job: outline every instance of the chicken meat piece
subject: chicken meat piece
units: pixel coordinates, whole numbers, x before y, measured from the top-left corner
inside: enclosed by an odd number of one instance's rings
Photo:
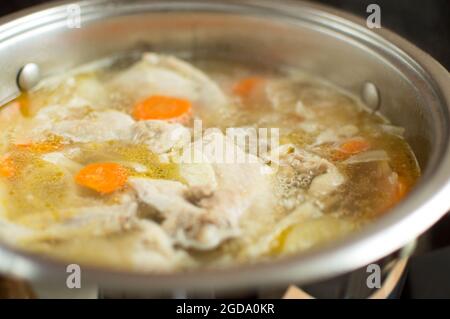
[[[89,102],[84,99],[78,97],[74,97],[65,104],[51,104],[40,109],[36,114],[33,119],[24,118],[22,121],[20,121],[12,131],[12,138],[16,144],[28,143],[31,141],[36,141],[45,140],[50,132],[54,124],[62,121],[79,120],[94,110],[89,106]]]
[[[272,167],[277,171],[277,192],[280,199],[280,203],[285,209],[289,210],[293,209],[306,200],[308,196],[313,196],[313,198],[326,196],[335,191],[344,183],[345,179],[336,166],[327,160],[319,156],[290,144],[284,144],[277,148],[272,150],[267,154],[263,156],[266,160],[272,163]]]
[[[232,216],[234,220],[238,220],[243,213],[250,207],[256,203],[267,203],[269,206],[270,196],[266,195],[272,193],[273,177],[271,170],[263,161],[256,156],[246,152],[230,138],[219,131],[214,130],[205,132],[202,139],[193,142],[190,148],[186,148],[182,158],[182,163],[189,162],[189,157],[193,157],[193,159],[199,161],[195,157],[200,158],[200,163],[206,164],[210,164],[214,172],[217,185],[215,195],[202,201],[204,206],[208,207],[219,206],[225,215]],[[197,153],[202,155],[196,157]]]
[[[15,143],[25,143],[41,141],[46,139],[50,136],[58,136],[70,142],[78,142],[82,143],[95,142],[102,142],[116,140],[123,140],[129,138],[132,126],[136,122],[128,115],[121,112],[112,110],[100,111],[92,111],[83,107],[78,108],[69,108],[65,111],[56,111],[57,115],[52,112],[46,112],[38,116],[38,118],[31,123],[25,123],[21,130],[24,134],[15,136]],[[59,108],[64,109],[64,105]]]
[[[127,249],[131,248],[130,252],[132,265],[135,270],[147,271],[150,269],[157,272],[168,272],[181,269],[188,269],[195,265],[195,261],[185,251],[174,248],[173,241],[167,233],[161,226],[150,220],[139,220],[136,226],[138,231],[131,235],[133,240],[133,245]]]
[[[124,113],[116,111],[105,111],[103,112],[94,112],[79,120],[70,120],[54,123],[48,131],[52,134],[63,137],[63,138],[73,142],[79,142],[83,143],[94,142],[102,142],[116,140],[122,140],[128,136],[134,121],[132,118]]]
[[[132,103],[136,103],[152,95],[163,95],[187,99],[194,105],[194,113],[201,115],[205,110],[214,111],[220,111],[227,103],[227,98],[218,86],[204,73],[190,64],[172,56],[152,53],[145,53],[141,60],[128,69],[122,72],[109,83],[113,90],[120,92],[128,96],[132,99]]]
[[[172,150],[179,149],[190,142],[191,136],[189,129],[180,124],[167,122],[165,121],[152,120],[148,121],[142,121],[136,122],[131,128],[129,140],[135,144],[142,144],[147,145],[148,149],[154,153],[159,154],[166,153]]]
[[[54,221],[47,226],[43,231],[38,232],[28,240],[34,241],[65,240],[69,240],[75,236],[104,236],[115,233],[118,233],[127,229],[131,228],[132,220],[136,218],[137,208],[137,203],[131,198],[125,199],[122,203],[113,205],[99,205],[74,208],[59,212],[59,216],[70,216],[58,221]]]
[[[318,218],[324,215],[317,206],[309,202],[302,203],[293,211],[276,223],[269,232],[265,231],[264,233],[259,235],[257,243],[246,245],[243,254],[255,257],[270,253],[282,239],[283,234],[288,230],[297,225],[300,225],[310,220]],[[250,240],[254,242],[254,238]]]
[[[157,180],[141,178],[130,178],[130,184],[137,192],[139,199],[160,213],[163,220],[163,228],[173,237],[175,242],[181,246],[199,249],[213,249],[225,240],[240,235],[239,221],[243,214],[250,208],[260,207],[269,205],[271,190],[271,176],[263,169],[264,165],[257,159],[249,163],[228,163],[220,161],[214,155],[221,148],[231,150],[233,146],[238,154],[243,151],[229,140],[221,133],[206,134],[202,140],[193,142],[185,151],[191,153],[205,151],[200,157],[204,159],[205,163],[186,163],[182,161],[188,158],[181,156],[182,165],[198,165],[198,178],[203,171],[207,177],[212,172],[204,167],[212,168],[214,178],[210,185],[205,184],[199,185],[191,184],[185,185],[175,181]]]
[[[206,249],[212,249],[218,245],[224,240],[236,235],[237,230],[227,223],[227,216],[218,216],[214,210],[209,211],[200,205],[196,205],[191,199],[188,187],[176,181],[160,180],[141,178],[130,178],[129,183],[136,191],[140,200],[158,213],[163,221],[161,226],[173,239],[175,243],[185,248]],[[209,194],[201,194],[203,196],[209,196]]]
[[[65,171],[74,174],[82,169],[83,166],[81,164],[74,161],[70,159],[66,156],[65,152],[55,151],[57,152],[46,153],[41,156],[42,159],[47,162],[57,166],[62,169],[67,170]]]
[[[0,218],[0,240],[4,241],[4,242],[12,244],[16,244],[17,242],[23,238],[25,238],[32,235],[33,234],[33,230],[29,229],[26,227],[10,222],[6,219]]]
[[[174,249],[172,240],[159,225],[149,220],[144,220],[137,217],[137,203],[130,198],[121,204],[109,206],[96,206],[79,208],[73,217],[49,227],[45,231],[22,233],[19,242],[26,247],[32,247],[40,252],[50,248],[54,256],[63,256],[78,261],[84,261],[96,263],[103,266],[114,266],[118,264],[124,264],[126,268],[144,271],[150,269],[155,272],[165,272],[188,267],[193,263],[187,253]],[[87,245],[81,245],[84,241]],[[53,243],[51,246],[46,243]]]
[[[82,119],[86,115],[94,110],[89,101],[79,97],[74,97],[65,104],[52,104],[44,107],[39,110],[35,115],[34,120],[38,122],[49,123],[61,121],[68,120]]]
[[[267,96],[271,103],[273,109],[282,112],[294,113],[306,119],[314,119],[323,108],[336,107],[342,107],[351,102],[350,98],[344,94],[336,90],[330,89],[327,84],[308,79],[302,74],[292,74],[289,78],[279,79],[273,79],[267,83],[266,92]]]

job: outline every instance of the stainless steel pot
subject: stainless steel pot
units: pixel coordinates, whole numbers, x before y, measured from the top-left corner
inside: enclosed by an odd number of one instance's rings
[[[268,65],[293,65],[323,77],[356,94],[360,94],[365,82],[370,82],[378,88],[381,100],[380,111],[396,124],[406,128],[406,137],[417,155],[423,174],[418,184],[405,200],[382,218],[359,233],[318,250],[268,263],[250,265],[224,270],[196,271],[186,274],[151,275],[117,272],[89,267],[82,267],[82,283],[99,285],[104,288],[161,293],[172,293],[177,291],[236,290],[294,283],[305,284],[351,271],[392,253],[416,238],[447,212],[450,207],[450,114],[450,80],[448,72],[428,55],[396,35],[382,28],[372,31],[366,28],[364,21],[339,11],[304,2],[243,0],[237,1],[114,1],[92,0],[77,3],[81,14],[81,28],[68,28],[67,17],[75,11],[66,2],[37,7],[2,19],[0,29],[0,99],[6,100],[17,94],[16,76],[22,66],[30,62],[38,63],[44,76],[54,74],[102,57],[139,50],[167,51],[173,53],[188,53],[195,57],[212,55],[220,58],[254,61]],[[66,281],[66,265],[44,257],[21,252],[10,247],[0,246],[0,271],[32,280],[63,285]]]

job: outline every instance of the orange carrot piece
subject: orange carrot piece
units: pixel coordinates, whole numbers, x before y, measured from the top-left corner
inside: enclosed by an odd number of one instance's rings
[[[245,98],[249,97],[252,92],[254,92],[256,88],[264,82],[264,78],[255,76],[251,77],[245,78],[236,83],[233,88],[233,93],[236,95],[240,96],[241,98]]]
[[[16,173],[16,166],[13,160],[10,156],[6,155],[0,161],[0,176],[3,177],[8,178],[13,177]]]
[[[47,140],[38,142],[26,142],[15,144],[12,146],[19,150],[24,151],[28,151],[38,153],[45,153],[55,151],[61,149],[63,145],[63,140],[61,137],[57,136],[50,136]]]
[[[400,176],[398,176],[397,180],[392,193],[389,197],[386,204],[382,207],[381,211],[387,211],[387,210],[392,208],[397,204],[405,197],[408,192],[409,187],[408,186],[404,179]]]
[[[407,186],[403,179],[400,177],[399,176],[397,182],[396,197],[396,201],[400,201],[407,193]]]
[[[340,145],[339,150],[344,153],[349,154],[357,154],[367,150],[370,148],[370,144],[366,141],[362,139],[353,139],[345,142]]]
[[[43,142],[41,143],[27,143],[15,144],[14,146],[21,150],[32,151],[30,152],[41,153],[45,153],[55,151],[61,148],[62,144],[55,143],[51,142],[52,143]]]
[[[338,150],[332,150],[330,153],[330,159],[333,161],[342,161],[346,159],[351,155],[342,152]]]
[[[166,96],[154,95],[136,104],[136,105],[133,111],[133,116],[138,120],[142,120],[161,119],[159,120],[175,119],[180,117],[186,114],[190,111],[192,106],[190,101],[185,99],[177,98]]]
[[[76,174],[75,179],[76,183],[80,185],[94,190],[100,193],[106,194],[111,193],[123,187],[127,181],[128,175],[126,168],[118,164],[114,163],[94,163],[86,166],[82,169]]]

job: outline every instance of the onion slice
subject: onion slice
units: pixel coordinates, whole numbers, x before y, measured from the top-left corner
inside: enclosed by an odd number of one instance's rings
[[[350,157],[344,161],[343,162],[343,163],[348,164],[353,164],[370,162],[377,161],[388,161],[389,157],[386,151],[382,150],[372,150],[364,152],[363,152]]]

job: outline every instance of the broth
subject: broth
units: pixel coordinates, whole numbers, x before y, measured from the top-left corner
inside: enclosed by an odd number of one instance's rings
[[[146,54],[131,66],[102,61],[60,76],[43,81],[39,87],[4,106],[0,112],[0,175],[1,183],[0,238],[12,245],[65,260],[121,269],[157,272],[177,271],[201,267],[222,267],[241,263],[267,260],[316,248],[356,231],[388,211],[408,193],[421,173],[412,151],[403,137],[403,131],[378,114],[371,113],[357,98],[322,80],[288,67],[272,70],[232,62],[209,60],[183,61],[170,56]],[[277,129],[276,141],[258,134],[257,154],[227,135],[229,128],[237,128],[237,132],[264,132]],[[210,153],[228,152],[231,148],[251,161],[218,162]],[[200,152],[201,162],[185,161],[185,154]],[[202,127],[200,140],[194,131],[200,119]]]

